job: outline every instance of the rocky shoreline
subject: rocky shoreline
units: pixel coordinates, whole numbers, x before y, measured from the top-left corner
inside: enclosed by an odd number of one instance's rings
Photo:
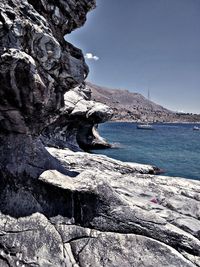
[[[198,124],[196,125],[200,124],[200,121],[192,122],[194,121],[189,122],[191,121],[164,121],[160,122],[154,122],[151,124],[156,124],[154,125],[159,124],[193,124],[195,125]],[[135,120],[127,119],[126,118],[119,120],[121,119],[116,119],[114,118],[108,121],[109,122],[130,122],[137,123],[141,123],[143,122],[139,120]]]
[[[109,145],[96,133],[96,125],[110,119],[113,111],[107,106],[90,99],[90,93],[84,83],[88,70],[81,50],[64,41],[64,36],[85,23],[87,14],[95,5],[95,0],[53,0],[49,1],[43,0],[2,0],[0,6],[0,157],[0,267],[90,267],[116,267],[120,266],[129,267],[149,266],[190,267],[200,266],[200,182],[178,178],[172,178],[155,175],[160,170],[153,166],[122,162],[100,155],[93,155],[82,151]]]
[[[27,178],[11,185],[7,181],[4,189],[1,193],[0,239],[1,245],[1,266],[7,266],[5,262],[9,262],[9,266],[17,266],[17,262],[22,265],[32,266],[36,265],[41,266],[117,266],[151,266],[167,266],[200,266],[200,226],[199,222],[200,216],[200,185],[199,181],[153,175],[154,167],[146,165],[120,162],[101,155],[94,155],[83,152],[74,152],[68,149],[47,148],[48,152],[59,161],[64,169],[68,170],[68,174],[53,170],[48,170],[42,173],[36,182]]]

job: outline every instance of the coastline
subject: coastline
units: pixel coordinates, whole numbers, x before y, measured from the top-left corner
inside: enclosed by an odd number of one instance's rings
[[[152,124],[177,124],[175,123],[180,124],[200,124],[200,121],[196,122],[184,121],[168,121],[164,122],[149,122]],[[105,123],[110,122],[123,122],[138,123],[143,123],[145,122],[134,120],[130,120],[126,119],[120,120],[112,120],[112,119],[108,121]]]
[[[79,195],[79,199],[85,200],[82,207],[85,212],[86,206],[92,213],[90,224],[92,225],[93,235],[86,236],[85,231],[81,234],[75,225],[76,235],[88,237],[90,241],[84,247],[82,258],[83,262],[92,262],[93,266],[103,266],[97,264],[98,255],[102,253],[102,248],[105,247],[105,252],[109,250],[111,262],[111,266],[116,266],[116,251],[121,250],[120,259],[123,258],[124,266],[139,266],[135,261],[135,253],[139,253],[140,257],[148,262],[143,266],[148,266],[150,256],[155,266],[162,266],[164,261],[166,266],[175,267],[181,266],[188,267],[200,266],[200,245],[199,236],[200,226],[199,222],[200,210],[199,204],[200,198],[200,181],[190,180],[183,178],[152,175],[147,173],[140,173],[146,170],[147,165],[139,165],[131,163],[117,161],[102,155],[93,155],[83,152],[75,152],[51,148],[47,150],[62,163],[64,167],[72,166],[71,170],[81,173],[75,179],[71,179],[58,173],[51,171],[42,174],[39,178],[43,183],[58,187],[63,190],[69,190]],[[72,247],[75,252],[80,240],[76,240]],[[94,208],[91,203],[96,201],[96,196],[98,200],[98,206]],[[143,245],[139,242],[140,238],[148,243]],[[109,241],[116,242],[117,247],[110,245]],[[82,213],[84,220],[89,220],[86,214]],[[160,257],[153,258],[154,253],[159,253]],[[134,238],[138,239],[133,250]],[[62,228],[60,228],[62,235],[64,234]],[[88,198],[88,194],[92,197],[93,199]],[[151,247],[153,247],[152,255],[151,252]],[[92,228],[88,226],[89,231]],[[145,251],[148,246],[148,252]],[[172,262],[169,257],[173,258]]]
[[[152,164],[160,168],[162,172],[165,176],[182,177],[193,179],[200,180],[199,156],[198,152],[200,148],[199,142],[200,138],[200,131],[194,131],[193,127],[199,124],[183,123],[157,123],[153,124],[154,131],[137,130],[137,122],[110,121],[105,124],[100,126],[99,129],[100,134],[105,137],[107,141],[111,144],[112,149],[100,151],[94,150],[94,153],[100,154],[104,154],[110,157],[123,161],[137,162],[143,164]]]

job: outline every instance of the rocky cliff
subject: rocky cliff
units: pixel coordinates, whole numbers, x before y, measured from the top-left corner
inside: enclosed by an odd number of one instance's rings
[[[1,36],[0,51],[0,79],[1,83],[0,98],[0,142],[2,148],[0,154],[0,163],[6,172],[17,173],[27,172],[36,177],[44,170],[51,168],[59,168],[57,163],[46,151],[39,137],[42,133],[46,142],[49,135],[47,125],[51,128],[51,138],[56,137],[56,143],[70,137],[75,143],[77,138],[82,147],[91,146],[98,143],[93,135],[93,127],[95,123],[103,122],[112,115],[110,110],[105,106],[84,100],[87,96],[71,90],[83,82],[88,73],[88,69],[81,51],[65,41],[63,36],[84,23],[88,11],[95,6],[94,1],[19,1],[12,1],[1,1],[0,6],[0,32]],[[65,138],[62,132],[59,139],[57,132],[59,126],[66,134]],[[82,135],[76,136],[79,131],[84,132]],[[104,109],[103,114],[100,109]]]
[[[102,156],[92,155],[79,150],[108,145],[97,134],[94,125],[103,122],[111,117],[112,112],[107,106],[90,100],[90,92],[82,84],[88,73],[81,50],[64,41],[64,35],[83,25],[86,20],[86,13],[96,6],[94,0],[37,0],[2,0],[0,6],[0,158],[0,266],[7,267],[24,266],[56,267],[101,266],[171,266],[200,266],[200,212],[199,208],[200,194],[200,185],[198,181],[167,178],[153,175],[158,171],[156,167],[129,163],[124,163]]]

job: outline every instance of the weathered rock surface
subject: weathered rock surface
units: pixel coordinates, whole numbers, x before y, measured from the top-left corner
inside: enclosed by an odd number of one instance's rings
[[[0,104],[1,116],[1,131],[21,133],[31,133],[38,134],[56,115],[56,114],[63,105],[63,93],[81,83],[87,75],[88,69],[84,62],[84,59],[81,51],[70,44],[64,41],[64,35],[85,22],[86,14],[94,5],[94,1],[90,0],[86,1],[37,1],[31,0],[27,1],[7,0],[3,0],[0,4],[1,13],[0,18],[1,23],[0,30],[1,35],[0,52],[1,67],[0,71],[1,85],[1,100]]]
[[[131,170],[131,163],[123,163],[115,162],[117,168],[113,168],[114,160],[109,160],[104,156],[93,156],[93,160],[89,159],[92,155],[57,150],[52,148],[48,150],[61,161],[63,165],[70,165],[73,170],[78,172],[82,171],[79,175],[74,178],[70,178],[53,171],[48,171],[42,174],[39,179],[45,183],[53,185],[80,194],[80,204],[83,200],[84,203],[80,210],[81,217],[77,218],[80,225],[100,231],[96,238],[87,239],[85,234],[80,246],[79,240],[72,242],[72,250],[75,251],[75,257],[82,266],[117,266],[124,261],[124,266],[154,266],[195,266],[199,266],[200,254],[200,207],[199,203],[200,199],[200,183],[197,181],[190,181],[185,179],[141,174],[147,172],[149,166],[133,165]],[[88,212],[89,205],[85,197],[82,193],[86,194],[93,195],[93,201]],[[95,210],[92,209],[95,202]],[[121,234],[113,234],[117,232]]]
[[[85,149],[96,146],[107,146],[106,142],[101,139],[93,126],[110,118],[112,112],[108,107],[90,100],[90,92],[87,87],[79,86],[86,77],[88,70],[81,51],[64,41],[63,35],[84,24],[87,12],[96,5],[93,0],[62,0],[54,1],[38,0],[2,0],[0,4],[0,175],[0,267],[30,267],[36,266],[43,267],[120,266],[195,267],[200,265],[200,182],[196,181],[151,175],[157,173],[158,169],[152,166],[116,161],[104,156],[90,154],[83,152],[73,152],[66,147],[80,151],[79,145]]]
[[[87,75],[88,69],[81,50],[75,47],[64,40],[64,35],[83,25],[86,20],[86,15],[88,11],[95,7],[95,0],[67,1],[43,1],[26,0],[22,1],[14,0],[3,0],[0,4],[0,126],[0,160],[1,172],[19,175],[24,173],[36,177],[51,166],[51,168],[61,169],[52,157],[45,150],[43,143],[59,146],[71,146],[74,150],[78,148],[77,141],[84,148],[101,144],[107,146],[108,144],[94,135],[93,125],[110,118],[111,112],[105,105],[89,102],[83,90],[70,90],[82,83]],[[48,124],[52,132],[50,141],[46,133]],[[45,138],[40,138],[41,133],[45,133]],[[60,132],[59,138],[55,138],[58,134],[58,127]]]
[[[62,166],[66,168],[70,165],[70,170],[74,170],[80,172],[81,172],[87,169],[89,170],[94,168],[98,170],[98,169],[103,170],[101,171],[107,170],[115,172],[119,172],[123,174],[133,173],[152,174],[158,174],[156,173],[160,171],[158,168],[154,166],[135,163],[122,162],[108,157],[103,155],[97,155],[81,152],[74,153],[74,152],[68,149],[61,150],[59,149],[51,148],[47,148],[50,154],[56,158],[61,162]]]
[[[74,169],[74,178],[54,170],[49,170],[41,174],[38,181],[29,180],[17,185],[6,185],[1,192],[0,208],[3,213],[1,217],[0,240],[1,259],[13,266],[17,260],[22,264],[29,263],[41,266],[120,266],[159,266],[200,266],[200,183],[197,181],[146,174],[153,167],[115,161],[99,155],[92,155],[82,152],[73,152],[67,149],[63,150],[48,148],[51,155],[56,157],[66,169]]]
[[[65,104],[61,114],[57,120],[53,123],[47,127],[45,129],[42,134],[42,139],[46,145],[51,146],[65,148],[69,148],[73,150],[80,150],[80,148],[87,150],[97,148],[101,148],[110,147],[110,145],[101,137],[99,135],[96,128],[98,123],[102,123],[112,118],[112,110],[107,106],[103,104],[94,101],[90,101],[90,90],[89,92],[83,83],[81,86],[67,92],[64,96],[64,102]]]

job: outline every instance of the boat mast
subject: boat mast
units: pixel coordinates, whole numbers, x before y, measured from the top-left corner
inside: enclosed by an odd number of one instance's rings
[[[150,92],[148,88],[148,100],[150,100]]]

